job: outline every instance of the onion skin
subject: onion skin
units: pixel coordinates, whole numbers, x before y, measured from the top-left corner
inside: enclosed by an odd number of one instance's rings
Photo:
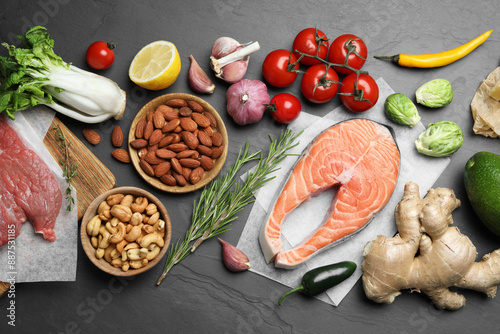
[[[227,100],[227,112],[238,125],[245,125],[255,123],[261,120],[267,108],[267,106],[270,102],[270,98],[265,83],[259,80],[242,79],[242,80],[232,85],[228,88],[226,96]]]

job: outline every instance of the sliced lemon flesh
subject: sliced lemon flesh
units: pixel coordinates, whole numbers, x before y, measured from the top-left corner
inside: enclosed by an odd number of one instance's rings
[[[176,80],[181,70],[181,62],[179,54],[176,47],[173,43],[166,41],[157,41],[149,44],[142,48],[136,55],[130,64],[129,73],[129,78],[140,87],[151,90],[158,90],[166,88],[173,84]]]

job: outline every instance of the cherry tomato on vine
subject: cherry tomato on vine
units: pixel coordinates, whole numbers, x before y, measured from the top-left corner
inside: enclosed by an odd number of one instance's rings
[[[86,53],[86,60],[89,65],[93,68],[98,70],[102,70],[110,67],[114,61],[115,55],[113,49],[117,46],[113,44],[100,41],[96,41],[89,46]]]
[[[293,53],[288,50],[282,49],[278,49],[270,52],[266,57],[262,66],[263,75],[266,81],[273,86],[278,87],[285,87],[291,85],[295,80],[298,74],[298,72],[288,70],[288,65],[294,63],[298,60]],[[297,71],[299,68],[299,62],[294,67]]]
[[[296,50],[300,52],[314,56],[318,55],[318,45],[320,45],[319,50],[319,57],[325,60],[327,55],[329,44],[328,40],[326,36],[321,30],[314,28],[306,28],[298,33],[295,38],[293,44],[292,49],[296,57],[299,58],[300,54],[296,52]],[[321,63],[320,60],[304,56],[299,63],[306,65],[312,65]]]
[[[343,104],[350,110],[356,112],[362,112],[367,110],[374,106],[378,100],[379,96],[379,89],[377,84],[371,76],[366,74],[360,74],[356,87],[356,74],[352,73],[344,79],[340,88],[340,97]]]
[[[333,99],[337,93],[339,83],[339,79],[337,74],[333,68],[329,67],[326,73],[327,65],[321,64],[317,64],[308,68],[302,77],[301,86],[301,90],[305,98],[314,103],[324,103]]]
[[[365,63],[367,56],[367,47],[363,40],[355,35],[351,34],[345,34],[336,38],[331,44],[328,56],[328,61],[335,64],[345,64],[346,57],[348,57],[348,65],[351,67],[359,70]],[[334,67],[337,72],[344,74],[348,74],[353,73],[351,69],[340,67]]]
[[[299,115],[301,111],[301,104],[298,98],[291,94],[287,93],[280,93],[272,98],[268,107],[273,118],[277,121],[284,124],[288,123],[296,119]]]

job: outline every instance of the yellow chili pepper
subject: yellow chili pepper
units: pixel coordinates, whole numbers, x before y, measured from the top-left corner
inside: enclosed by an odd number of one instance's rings
[[[407,67],[430,68],[445,66],[458,60],[466,56],[485,41],[494,30],[490,30],[465,44],[453,49],[439,53],[414,55],[402,54],[391,56],[373,56],[378,59],[390,59],[400,65]]]

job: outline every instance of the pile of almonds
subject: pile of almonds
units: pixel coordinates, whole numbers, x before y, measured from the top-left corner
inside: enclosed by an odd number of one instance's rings
[[[130,142],[130,146],[136,150],[140,160],[140,166],[147,175],[158,178],[168,186],[185,186],[189,183],[195,184],[203,178],[205,172],[214,168],[215,160],[221,156],[224,150],[223,136],[217,129],[217,121],[210,112],[204,110],[203,106],[196,101],[180,99],[172,99],[161,105],[149,113],[137,123],[135,134],[136,139]]]

